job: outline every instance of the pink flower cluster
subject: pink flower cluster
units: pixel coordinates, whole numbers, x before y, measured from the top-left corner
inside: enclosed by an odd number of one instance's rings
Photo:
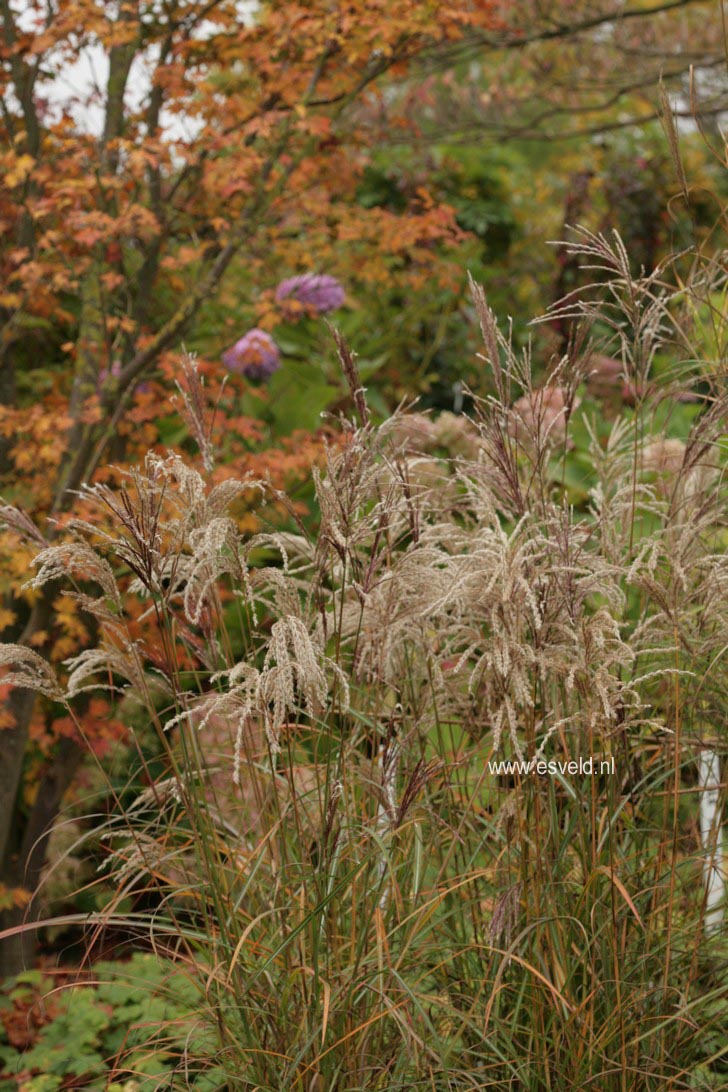
[[[282,280],[276,291],[276,300],[292,316],[306,312],[324,314],[340,308],[345,300],[345,292],[339,281],[331,275],[307,273]],[[248,331],[232,346],[222,354],[222,362],[228,370],[237,372],[252,380],[265,381],[281,367],[280,351],[272,337],[265,331],[257,327]]]
[[[260,328],[252,328],[221,356],[222,362],[229,370],[242,374],[252,380],[266,380],[281,367],[281,362],[279,349],[272,337]]]
[[[345,292],[339,281],[331,275],[307,273],[286,279],[280,283],[276,291],[276,301],[281,304],[288,302],[294,302],[319,314],[324,314],[335,310],[342,306],[345,300]]]

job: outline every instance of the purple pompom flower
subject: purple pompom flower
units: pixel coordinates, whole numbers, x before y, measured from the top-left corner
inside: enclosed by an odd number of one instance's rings
[[[221,355],[222,362],[228,370],[240,373],[252,380],[266,380],[281,367],[279,348],[270,335],[259,328],[253,328]]]
[[[345,300],[345,292],[339,281],[331,275],[307,273],[289,278],[281,282],[276,291],[276,302],[293,301],[320,314],[331,312],[341,307]]]

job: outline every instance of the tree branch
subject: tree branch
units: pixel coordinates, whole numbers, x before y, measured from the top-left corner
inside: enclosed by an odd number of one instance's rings
[[[511,34],[504,32],[501,37],[497,34],[474,34],[469,36],[461,43],[444,51],[435,46],[431,52],[437,54],[438,59],[445,58],[448,65],[453,63],[453,57],[460,61],[467,59],[481,51],[484,46],[491,50],[520,50],[537,43],[576,37],[580,34],[611,24],[618,24],[632,20],[646,19],[678,9],[694,6],[705,6],[706,0],[669,0],[649,8],[632,8],[604,13],[587,18],[578,23],[558,24],[554,27],[541,29],[530,35]],[[423,51],[422,56],[426,57],[430,51]],[[461,56],[460,49],[473,52],[465,52]]]
[[[62,479],[56,494],[53,511],[60,510],[85,479],[89,479],[99,464],[125,410],[137,379],[160,354],[179,337],[205,301],[215,293],[226,270],[246,240],[256,229],[258,211],[281,191],[303,153],[296,157],[292,156],[282,172],[274,191],[268,193],[265,187],[289,140],[295,116],[292,112],[286,119],[283,131],[271,150],[259,176],[257,192],[242,213],[230,239],[215,258],[205,276],[196,285],[174,314],[154,336],[149,344],[138,352],[122,369],[115,389],[106,391],[102,399],[102,410],[113,411],[100,438],[96,440],[96,431],[92,425],[88,427],[79,442],[76,454],[66,476]],[[307,90],[301,101],[305,106],[311,100],[331,52],[328,46],[318,59]]]

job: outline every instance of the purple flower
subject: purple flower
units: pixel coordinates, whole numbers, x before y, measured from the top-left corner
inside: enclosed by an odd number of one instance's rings
[[[109,378],[109,375],[114,378],[119,378],[122,370],[122,365],[120,359],[115,359],[112,364],[110,372],[107,368],[103,368],[99,373],[97,381],[97,391],[100,391],[106,384]]]
[[[345,291],[337,279],[331,275],[307,273],[289,278],[281,282],[276,291],[276,299],[280,304],[290,299],[323,315],[341,307],[345,300]]]
[[[222,354],[222,363],[231,371],[238,372],[253,380],[267,380],[281,365],[279,349],[269,334],[258,328],[253,328]]]

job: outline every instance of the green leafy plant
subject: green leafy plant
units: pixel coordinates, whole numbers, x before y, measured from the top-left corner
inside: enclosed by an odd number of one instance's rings
[[[2,1069],[0,1088],[21,1088],[26,1092],[52,1092],[69,1086],[118,1091],[132,1079],[134,1088],[171,1086],[175,1073],[183,1073],[188,1086],[203,1090],[219,1087],[217,1076],[209,1070],[202,1072],[190,1057],[202,1053],[209,1033],[199,1019],[203,1004],[197,985],[179,964],[150,953],[137,952],[127,961],[98,961],[91,971],[59,986],[43,972],[28,972],[7,983],[0,1009],[0,1062]]]

